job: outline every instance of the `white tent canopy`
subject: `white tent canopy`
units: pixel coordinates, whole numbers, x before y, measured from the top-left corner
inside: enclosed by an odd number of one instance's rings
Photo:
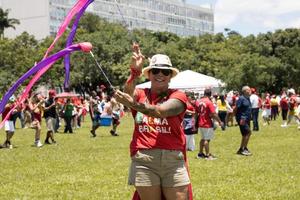
[[[206,88],[219,88],[224,86],[224,83],[220,80],[213,77],[209,76],[189,70],[186,70],[179,73],[175,77],[171,79],[169,86],[169,88],[176,89],[181,89],[198,91],[202,91]],[[150,81],[142,84],[137,85],[136,87],[139,88],[149,88],[151,87],[151,83]]]

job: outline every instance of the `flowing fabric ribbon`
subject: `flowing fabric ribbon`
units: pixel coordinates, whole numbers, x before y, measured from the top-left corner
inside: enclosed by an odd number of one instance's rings
[[[76,13],[85,5],[88,0],[78,0],[74,6],[67,15],[64,21],[61,25],[58,31],[54,40],[50,46],[47,50],[45,55],[44,58],[46,58],[51,50],[52,50],[54,46],[58,39],[62,36],[66,29],[68,25]]]
[[[75,51],[82,51],[87,52],[91,51],[92,47],[91,43],[85,42],[87,43],[81,43],[72,45],[62,50],[57,53],[50,56],[40,62],[34,66],[17,80],[14,84],[6,93],[3,97],[0,104],[0,113],[4,112],[4,108],[7,103],[9,99],[21,84],[28,78],[33,74],[42,69],[54,63],[59,59],[62,57]],[[5,119],[0,123],[0,128],[2,127],[6,119]],[[14,108],[10,110],[10,113],[14,110],[15,106]],[[6,116],[9,117],[9,114]]]
[[[89,4],[93,2],[93,0],[78,0],[77,2],[67,15],[64,21],[60,27],[54,40],[46,52],[43,59],[45,59],[53,48],[58,39],[60,38],[65,31],[68,25],[76,13],[77,17],[75,23],[77,20],[77,22],[76,26],[73,26],[72,31],[69,37],[68,38],[67,47],[71,45],[76,32],[77,26],[80,19]],[[55,61],[50,63],[45,67],[38,71],[30,81],[29,83],[20,97],[19,97],[14,106],[6,116],[4,120],[3,118],[3,123],[9,118],[11,114],[14,109],[22,104],[28,96],[29,93],[34,84],[38,81],[43,74],[50,69],[50,68],[55,62]],[[3,112],[2,108],[2,104],[0,104],[0,108],[1,114]],[[2,127],[0,123],[0,128]],[[69,69],[68,72],[66,73],[69,73]]]
[[[51,50],[58,39],[59,39],[66,29],[66,27],[70,22],[76,13],[81,13],[80,16],[82,16],[82,14],[81,12],[84,12],[89,4],[88,2],[92,0],[79,0],[67,15],[67,16],[64,21],[60,27],[56,37],[55,39],[48,49],[44,56],[44,60],[48,55],[48,54]],[[22,103],[27,97],[29,93],[29,92],[33,86],[46,71],[48,71],[53,64],[54,63],[50,63],[50,64],[41,70],[37,72],[33,78],[32,78],[22,95],[18,101],[18,102]],[[71,46],[72,42],[67,46],[65,47]],[[84,6],[85,7],[81,8],[83,4]],[[75,32],[76,34],[76,29]]]
[[[70,46],[73,42],[78,26],[80,19],[84,13],[87,8],[94,0],[88,0],[80,10],[76,16],[76,18],[74,22],[70,33],[67,39],[66,46],[66,47]],[[70,70],[70,54],[67,54],[65,57],[64,61],[65,71],[65,75],[64,88],[69,88]]]

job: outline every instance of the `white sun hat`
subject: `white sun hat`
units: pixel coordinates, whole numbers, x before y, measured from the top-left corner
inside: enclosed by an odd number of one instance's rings
[[[167,55],[159,54],[155,54],[150,60],[150,65],[142,70],[143,75],[147,78],[149,79],[149,70],[151,70],[153,68],[163,69],[167,69],[172,70],[172,74],[171,77],[172,77],[176,76],[179,72],[179,70],[173,67],[169,57]]]

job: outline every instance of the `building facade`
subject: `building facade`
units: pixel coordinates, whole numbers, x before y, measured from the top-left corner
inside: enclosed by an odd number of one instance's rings
[[[91,12],[111,22],[121,23],[129,29],[144,28],[155,31],[168,31],[182,36],[201,35],[205,33],[214,33],[214,14],[212,9],[186,4],[184,0],[95,0],[86,11]],[[0,0],[0,5],[5,9],[10,9],[10,17],[19,19],[21,24],[16,26],[16,30],[8,29],[5,33],[5,37],[14,37],[24,31],[34,35],[37,39],[41,39],[51,34],[55,35],[61,23],[64,19],[71,7],[75,4],[76,0],[28,0],[24,1],[16,0]]]

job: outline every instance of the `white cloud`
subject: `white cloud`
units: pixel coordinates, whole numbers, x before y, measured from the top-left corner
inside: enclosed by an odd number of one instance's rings
[[[223,31],[224,28],[228,27],[228,28],[241,26],[253,27],[253,29],[261,29],[260,31],[264,29],[268,31],[270,30],[272,31],[277,28],[294,27],[298,27],[300,24],[300,1],[298,0],[244,0],[218,0],[215,7],[215,24],[217,31]],[[257,31],[253,30],[253,34]],[[238,32],[243,31],[241,30],[237,30]]]

